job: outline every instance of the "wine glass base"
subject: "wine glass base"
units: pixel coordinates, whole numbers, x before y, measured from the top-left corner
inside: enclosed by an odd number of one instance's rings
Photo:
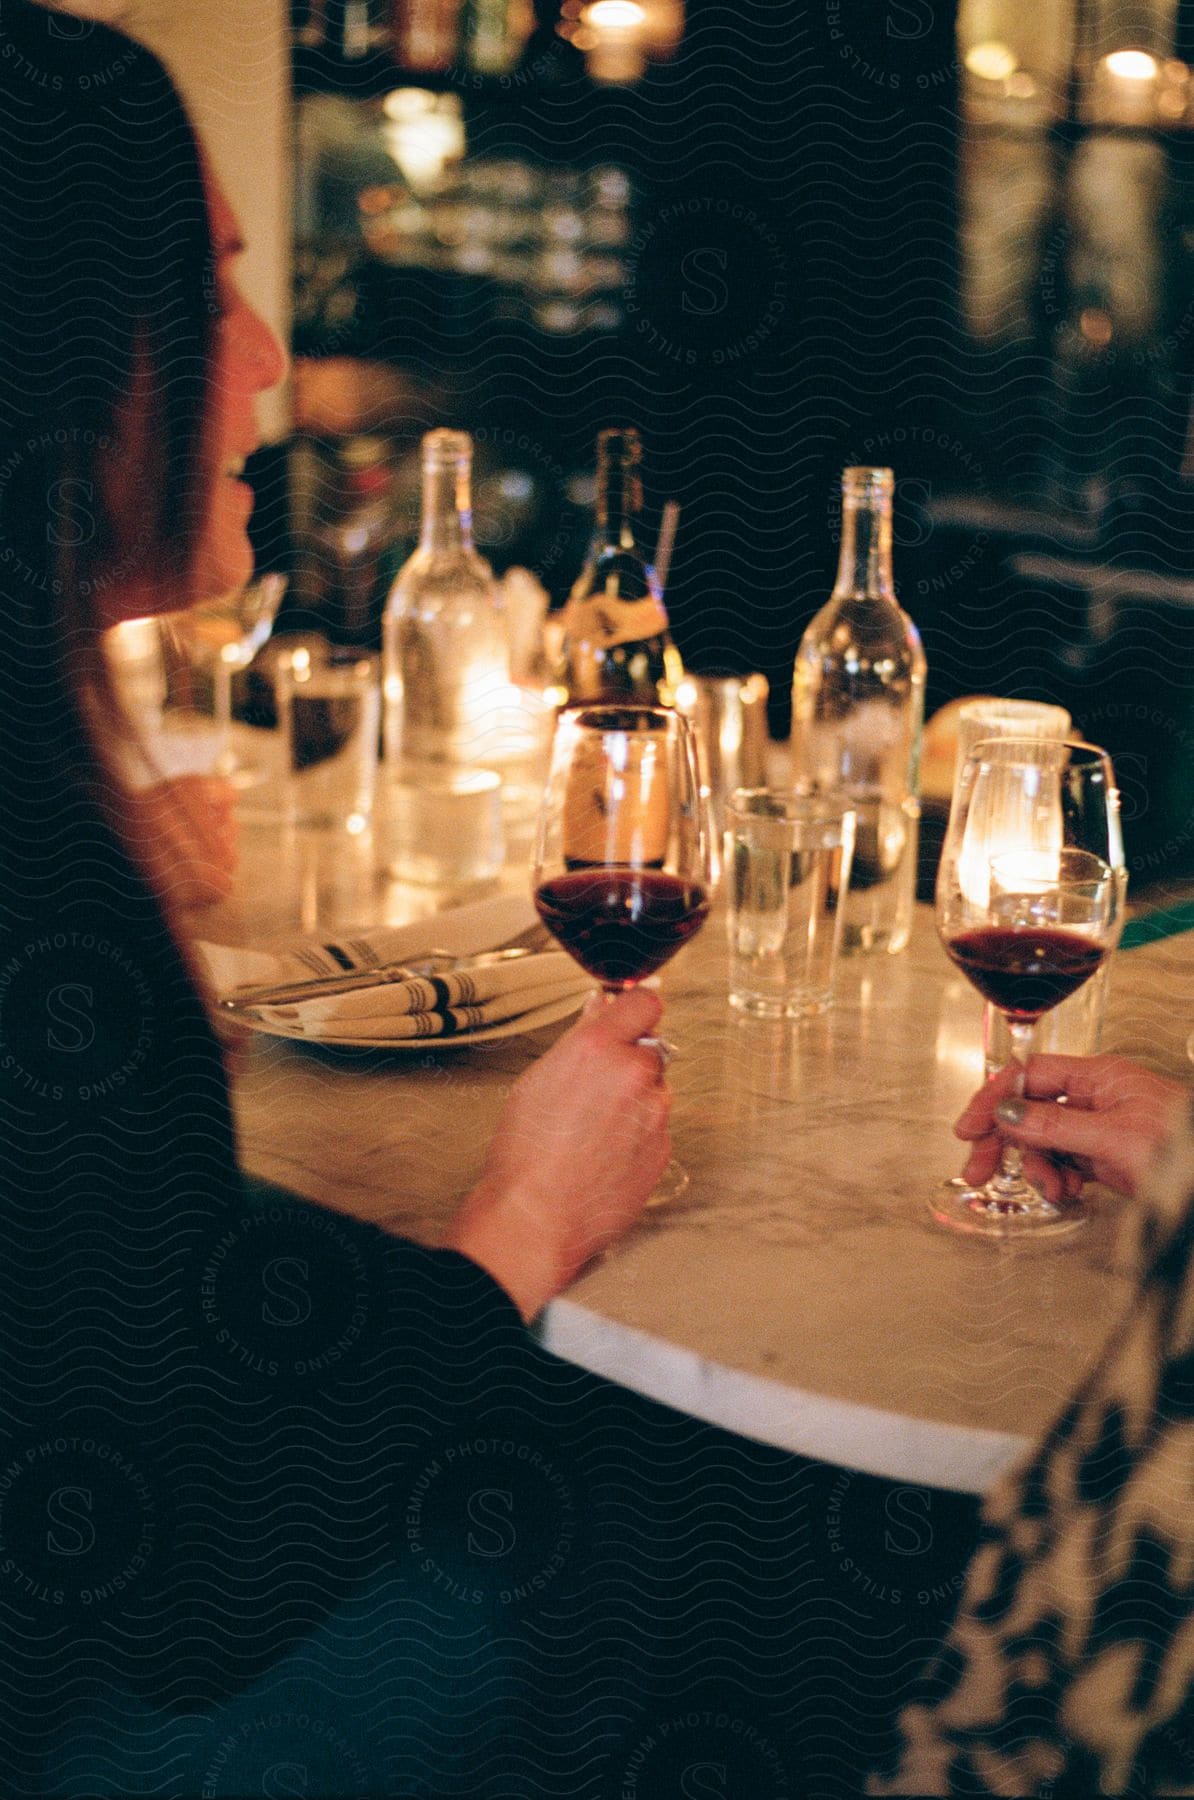
[[[937,1223],[959,1232],[1005,1242],[1033,1242],[1069,1234],[1085,1224],[1088,1216],[1079,1202],[1057,1206],[1030,1188],[1031,1199],[1009,1200],[987,1187],[973,1187],[960,1178],[952,1178],[927,1200],[928,1207]]]
[[[654,1208],[665,1205],[676,1200],[686,1192],[690,1184],[690,1178],[684,1167],[673,1158],[669,1161],[662,1175],[646,1201],[647,1208]]]

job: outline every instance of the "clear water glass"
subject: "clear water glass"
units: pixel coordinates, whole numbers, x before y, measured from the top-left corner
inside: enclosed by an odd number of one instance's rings
[[[276,674],[276,692],[283,747],[287,815],[294,824],[363,833],[373,813],[377,771],[381,697],[378,657],[353,650],[342,652],[329,649],[324,657],[304,646],[279,658]]]
[[[760,1018],[798,1018],[825,1012],[831,1004],[835,967],[840,950],[855,839],[856,816],[848,797],[761,788],[737,790],[728,800],[725,842],[725,873],[729,910],[730,960],[729,1003],[739,1011]]]

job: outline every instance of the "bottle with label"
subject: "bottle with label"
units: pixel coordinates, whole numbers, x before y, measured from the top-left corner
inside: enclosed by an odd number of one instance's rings
[[[291,11],[292,31],[295,43],[303,48],[318,49],[348,61],[358,60],[389,45],[388,0],[292,0]]]
[[[854,854],[842,949],[855,952],[897,952],[908,942],[915,899],[919,819],[918,785],[926,667],[919,634],[896,600],[891,562],[893,474],[888,468],[851,467],[842,474],[842,532],[838,574],[832,596],[807,627],[796,658],[793,689],[792,772],[795,783],[848,792],[858,814]]]
[[[486,77],[508,75],[517,68],[535,25],[535,13],[532,0],[469,0],[465,29],[466,57],[471,70]]]
[[[402,68],[414,73],[448,73],[456,62],[459,54],[461,18],[464,0],[392,0],[392,46],[394,58]]]
[[[490,565],[473,547],[471,503],[472,439],[465,433],[440,428],[423,438],[423,510],[420,544],[399,572],[388,597],[384,627],[385,751],[387,762],[437,762],[463,767],[489,766],[501,758],[510,702],[509,658],[503,599]]]
[[[393,493],[393,473],[388,440],[371,435],[346,438],[336,451],[326,508],[312,531],[308,553],[310,569],[301,594],[305,605],[317,613],[319,630],[334,644],[376,648],[380,640],[382,613],[394,564],[394,551],[399,532]]]
[[[574,585],[565,610],[560,686],[569,704],[635,702],[672,706],[684,668],[671,638],[660,583],[635,539],[634,523],[641,506],[641,441],[635,429],[612,429],[599,434],[596,503],[596,530],[586,561]]]

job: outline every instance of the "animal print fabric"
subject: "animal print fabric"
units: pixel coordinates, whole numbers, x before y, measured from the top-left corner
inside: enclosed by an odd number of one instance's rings
[[[926,1674],[924,1695],[901,1716],[902,1742],[894,1770],[868,1784],[871,1795],[1034,1795],[1050,1800],[1083,1800],[1093,1795],[1162,1796],[1194,1794],[1194,1121],[1188,1121],[1162,1154],[1139,1204],[1136,1296],[1098,1365],[1034,1453],[991,1493],[954,1628]]]

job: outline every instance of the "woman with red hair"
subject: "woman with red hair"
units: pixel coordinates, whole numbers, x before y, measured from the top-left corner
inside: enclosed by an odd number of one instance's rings
[[[252,573],[244,463],[258,444],[253,399],[283,375],[283,351],[237,287],[238,226],[161,65],[120,33],[7,0],[0,18],[0,712],[0,1434],[0,1610],[3,1614],[0,1753],[6,1795],[92,1791],[129,1709],[192,1723],[141,1768],[142,1792],[206,1791],[203,1719],[303,1644],[387,1569],[410,1587],[411,1641],[433,1660],[418,1602],[436,1597],[435,1571],[397,1563],[405,1504],[425,1472],[462,1441],[515,1439],[536,1469],[552,1461],[551,1366],[522,1325],[639,1212],[668,1158],[667,1097],[656,1052],[635,1042],[657,1022],[659,999],[640,992],[583,1018],[516,1085],[446,1249],[433,1252],[279,1194],[255,1195],[239,1176],[224,1065],[182,926],[185,836],[128,799],[124,777],[139,752],[107,681],[101,632],[122,619],[183,607],[242,586]],[[324,1734],[310,1752],[352,1791],[385,1791],[400,1778],[389,1742],[368,1751]],[[66,1746],[91,1717],[106,1746],[83,1766]],[[238,1791],[237,1760],[226,1755],[212,1791]],[[428,1559],[446,1569],[456,1553],[450,1541]],[[454,1693],[450,1644],[442,1692]]]

